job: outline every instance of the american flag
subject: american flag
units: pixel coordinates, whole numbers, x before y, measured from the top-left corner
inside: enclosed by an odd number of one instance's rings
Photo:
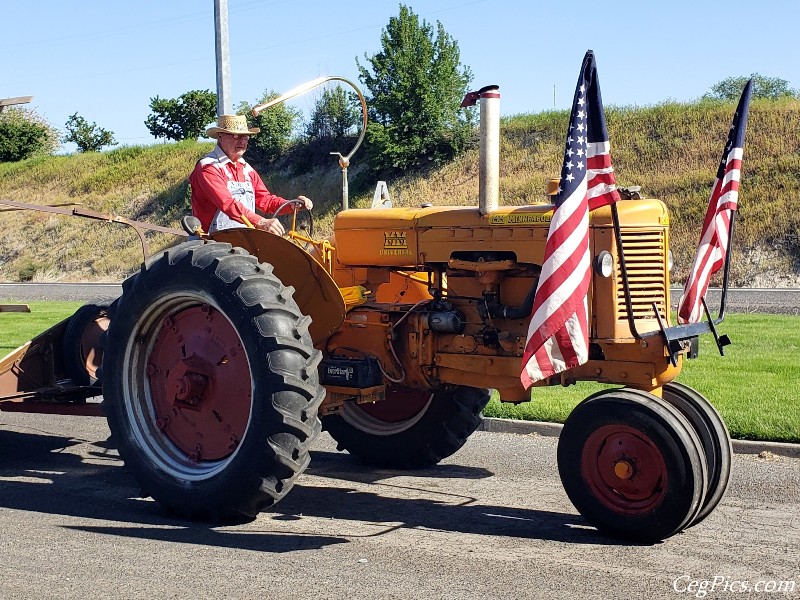
[[[678,313],[678,323],[696,323],[702,318],[702,301],[707,291],[711,277],[724,265],[729,241],[732,212],[738,209],[738,193],[741,171],[741,165],[752,83],[752,78],[744,88],[736,110],[711,193],[692,270],[686,282],[683,294],[679,302]]]
[[[588,358],[589,335],[587,297],[590,280],[589,227],[589,211],[615,202],[620,198],[616,188],[594,54],[590,49],[585,55],[573,102],[558,192],[554,199],[555,207],[546,242],[544,259],[535,297],[523,359],[521,380],[526,389],[535,382],[584,363]]]

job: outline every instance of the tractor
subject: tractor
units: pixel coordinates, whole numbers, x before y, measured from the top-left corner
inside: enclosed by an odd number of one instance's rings
[[[499,94],[495,85],[472,94],[480,109],[480,173],[478,206],[434,206],[421,197],[417,206],[343,209],[335,217],[332,236],[315,240],[312,216],[296,208],[284,238],[249,227],[207,234],[190,217],[183,220],[186,240],[144,261],[139,271],[123,283],[121,296],[109,304],[91,304],[0,361],[0,410],[105,415],[122,459],[144,492],[172,511],[194,519],[222,520],[250,518],[283,499],[309,464],[311,444],[323,429],[366,468],[413,469],[431,467],[458,451],[481,423],[483,410],[493,393],[503,402],[520,403],[532,398],[520,381],[521,361],[554,205],[499,206]],[[558,471],[569,499],[588,522],[606,535],[643,542],[662,540],[702,521],[716,508],[728,486],[732,445],[724,422],[703,394],[675,381],[686,359],[696,356],[698,335],[712,332],[720,349],[729,341],[714,328],[724,315],[695,325],[671,326],[669,216],[665,204],[631,190],[616,204],[591,213],[590,246],[593,259],[589,297],[590,354],[587,363],[533,384],[533,402],[545,386],[566,386],[582,380],[608,384],[576,406],[564,424],[557,448]],[[102,403],[86,400],[102,393]],[[349,157],[340,157],[344,173]]]

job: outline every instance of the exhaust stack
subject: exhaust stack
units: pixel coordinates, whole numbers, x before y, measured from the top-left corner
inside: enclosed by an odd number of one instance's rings
[[[482,88],[475,92],[469,92],[462,102],[461,107],[474,106],[480,100],[479,187],[479,212],[484,215],[497,209],[499,205],[499,178],[500,114],[499,108],[500,102],[499,85],[490,85]]]

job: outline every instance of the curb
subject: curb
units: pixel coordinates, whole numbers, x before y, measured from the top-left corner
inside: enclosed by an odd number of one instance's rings
[[[479,431],[528,435],[536,435],[556,437],[560,435],[563,425],[559,423],[483,417],[482,423],[477,430]],[[740,454],[759,454],[763,452],[794,458],[800,458],[800,444],[760,441],[741,440],[733,439],[732,444],[734,452]]]

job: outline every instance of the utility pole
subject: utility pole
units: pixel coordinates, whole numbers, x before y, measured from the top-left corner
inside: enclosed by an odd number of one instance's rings
[[[214,0],[215,32],[216,62],[217,104],[217,115],[232,114],[232,103],[230,93],[230,72],[228,26],[228,0]]]

